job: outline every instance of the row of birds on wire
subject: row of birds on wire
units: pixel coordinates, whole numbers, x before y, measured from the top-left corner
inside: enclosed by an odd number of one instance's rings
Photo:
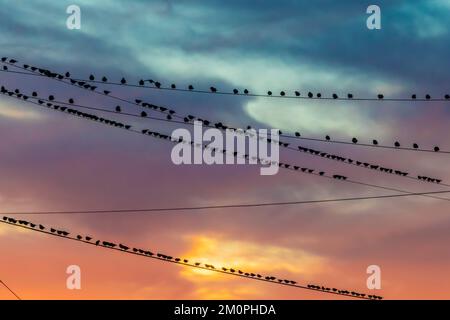
[[[306,286],[298,285],[296,281],[287,279],[283,279],[270,275],[263,275],[259,273],[248,272],[237,268],[223,267],[217,267],[211,264],[196,262],[191,262],[189,259],[181,258],[140,248],[132,247],[125,244],[101,240],[97,240],[90,236],[86,236],[78,234],[72,237],[70,232],[51,227],[49,228],[41,224],[34,223],[24,220],[3,216],[2,221],[8,224],[21,226],[28,229],[35,230],[52,235],[68,238],[69,239],[107,248],[114,249],[165,261],[168,261],[187,266],[221,272],[222,273],[231,274],[258,280],[282,284],[289,285],[305,289],[310,289],[323,292],[368,299],[379,300],[383,297],[374,295],[368,295],[354,291],[344,290],[311,284]]]
[[[147,135],[153,138],[161,139],[175,143],[185,143],[201,149],[209,149],[212,153],[217,152],[222,153],[227,156],[240,157],[248,160],[250,155],[244,154],[239,154],[236,152],[227,151],[226,149],[221,150],[217,148],[206,146],[192,141],[180,139],[174,139],[169,135],[151,131],[147,129],[139,130],[135,130],[129,125],[92,114],[83,112],[72,108],[63,107],[59,105],[50,103],[44,103],[44,101],[34,102],[29,100],[27,96],[22,95],[20,99],[15,92],[6,90],[3,86],[1,92],[15,98],[41,107],[45,107],[55,111],[63,112],[70,115],[75,116],[106,125],[120,128],[130,132]],[[335,180],[347,181],[353,184],[356,184],[374,188],[400,192],[408,194],[414,194],[408,191],[380,185],[368,183],[360,181],[350,180],[345,176],[336,174],[328,175],[323,171],[302,167],[295,165],[262,159],[254,156],[252,159],[263,165],[277,165],[281,168],[301,173],[319,176]],[[448,201],[450,199],[427,195],[422,196]]]
[[[1,86],[0,93],[40,106],[46,107],[56,111],[64,112],[70,115],[76,116],[97,122],[115,127],[161,139],[168,140],[177,143],[188,143],[196,147],[206,149],[210,149],[214,152],[219,152],[231,156],[249,159],[249,154],[240,154],[236,151],[232,152],[225,149],[220,150],[216,148],[211,147],[200,144],[196,144],[192,141],[180,139],[173,139],[170,135],[164,134],[146,129],[140,130],[141,131],[132,129],[132,126],[118,121],[112,120],[92,114],[80,111],[76,109],[63,106],[49,102],[45,103],[42,99],[37,102],[30,101],[28,96],[14,91],[10,91],[3,86]],[[289,164],[275,162],[279,167],[322,176],[325,176],[325,172],[293,165]],[[253,160],[257,160],[260,164],[269,165],[273,163],[268,160],[255,157]],[[347,180],[347,177],[340,175],[333,175],[332,178],[340,180]]]
[[[289,147],[289,143],[284,142],[266,137],[259,137],[261,140],[266,139],[268,143],[276,143],[283,147],[291,149],[291,150],[303,152],[309,155],[320,157],[331,160],[368,169],[375,170],[380,172],[404,177],[408,176],[408,172],[407,172],[386,167],[376,164],[360,161],[345,157],[301,146],[293,147]],[[201,119],[188,114],[186,123],[193,124],[193,120],[197,120],[201,122],[206,126],[213,127],[224,130],[227,129],[232,130],[238,134],[244,134],[251,135],[255,132],[251,126],[248,126],[246,130],[232,128],[225,126],[220,122],[211,125],[209,121]],[[38,97],[38,93],[34,91],[31,95],[41,105],[47,101],[47,106],[51,106],[54,103],[73,105],[75,102],[73,98],[68,99],[68,103],[56,101],[54,95],[51,95],[46,99]],[[434,178],[423,175],[417,175],[417,177],[408,177],[420,181],[440,184],[443,179]],[[23,98],[28,99],[28,96],[21,93],[19,89],[15,89],[14,92],[8,92],[2,85],[1,92],[4,93],[8,93],[10,96],[14,94],[19,98]],[[136,103],[150,108],[148,103],[144,102],[141,100],[136,100]],[[115,106],[115,112],[121,113],[123,109],[119,106]],[[148,115],[145,111],[141,111],[140,117],[148,117]],[[159,107],[152,105],[152,110]],[[60,111],[64,111],[67,109],[63,107]],[[126,125],[125,127],[128,129],[132,126]],[[171,114],[175,114],[174,110]]]
[[[133,101],[116,97],[112,95],[110,90],[97,91],[95,90],[99,87],[91,85],[85,81],[74,79],[70,77],[70,73],[68,72],[64,75],[50,71],[51,70],[35,67],[31,67],[28,65],[24,65],[29,69],[39,75],[59,80],[67,84],[69,83],[75,86],[95,92],[125,102],[147,108],[166,114],[167,120],[171,120],[174,118],[182,119],[186,123],[199,118],[195,116],[191,115],[184,116],[176,115],[176,111],[166,107],[158,106],[154,104],[142,101],[142,99],[136,99]],[[410,144],[412,146],[403,146],[399,141],[395,141],[392,146],[379,144],[378,140],[373,139],[370,145],[366,143],[361,144],[357,138],[353,137],[350,142],[334,140],[327,134],[324,139],[320,139],[304,137],[298,131],[293,135],[282,135],[283,137],[326,142],[333,143],[343,143],[355,145],[368,146],[404,150],[408,150],[432,152],[442,152],[439,147],[435,145],[432,149],[421,149],[417,143]],[[232,127],[226,126],[219,122],[220,128],[224,129]],[[203,120],[206,125],[207,125],[213,121]],[[14,65],[14,67],[26,69],[26,68]],[[71,82],[66,82],[63,80],[68,80]],[[120,110],[121,106],[118,106],[118,110]],[[18,61],[14,60],[12,61],[16,62]]]
[[[407,100],[412,101],[435,101],[450,100],[450,94],[445,94],[443,98],[432,98],[430,94],[426,94],[422,97],[420,97],[416,94],[412,94],[410,98],[390,98],[386,99],[384,94],[380,93],[376,95],[376,98],[370,98],[366,97],[362,98],[356,98],[353,93],[348,93],[344,96],[340,96],[336,93],[331,94],[328,98],[319,93],[308,92],[303,94],[299,91],[295,90],[290,94],[285,90],[281,90],[278,94],[270,90],[268,90],[265,94],[257,93],[252,93],[247,89],[240,91],[236,87],[230,91],[221,91],[215,86],[211,86],[206,90],[201,90],[195,89],[191,83],[184,88],[178,87],[175,83],[165,86],[159,81],[151,79],[140,79],[135,85],[129,83],[123,76],[119,82],[108,81],[108,77],[104,76],[96,80],[95,76],[92,74],[86,79],[73,79],[76,81],[85,83],[89,82],[128,86],[138,86],[150,88],[171,90],[195,92],[200,93],[222,94],[242,96],[259,96],[286,98],[305,98],[312,99],[353,100],[376,100],[403,101]],[[6,56],[0,59],[4,63],[14,64],[18,62],[16,59],[8,59]],[[35,71],[40,69],[37,67],[24,64],[21,66],[26,70]],[[63,75],[53,73],[50,75],[61,79],[65,78]],[[2,70],[8,70],[8,66],[4,65]],[[70,78],[70,73],[66,72],[65,77]]]

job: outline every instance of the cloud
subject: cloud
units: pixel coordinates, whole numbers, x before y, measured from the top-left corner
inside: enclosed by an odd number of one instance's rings
[[[247,272],[261,273],[267,275],[277,273],[285,275],[300,278],[307,278],[323,272],[326,268],[326,259],[299,249],[292,249],[271,245],[262,245],[240,240],[229,239],[216,235],[204,235],[198,234],[190,237],[190,248],[182,254],[185,258],[189,256],[191,260],[214,265],[218,269],[222,267],[233,268]],[[230,281],[229,277],[206,270],[194,269],[184,269],[179,273],[183,278],[196,284],[198,298],[223,299],[236,298],[246,296],[250,297],[256,293],[253,287],[247,288],[238,283],[236,287],[231,286],[230,291],[223,288],[225,282]],[[210,288],[220,286],[222,290],[217,291]],[[208,284],[208,288],[203,287]]]

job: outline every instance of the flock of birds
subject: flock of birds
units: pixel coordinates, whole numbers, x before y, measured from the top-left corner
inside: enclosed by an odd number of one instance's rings
[[[37,74],[62,81],[65,80],[69,80],[69,82],[64,82],[106,95],[110,95],[111,91],[105,90],[98,92],[95,90],[99,87],[88,84],[89,81],[95,81],[95,76],[91,74],[88,79],[76,79],[72,78],[70,72],[66,72],[65,75],[42,68],[25,64],[21,66],[15,64],[19,61],[12,59],[8,60],[7,56],[0,59],[3,63],[7,63],[15,67],[30,71]],[[159,112],[166,113],[166,118],[170,121],[174,116],[175,110],[145,102],[140,99],[136,99],[134,102],[123,99],[118,99],[130,103],[152,109]],[[185,122],[190,122],[196,119],[203,122],[208,127],[211,121],[202,119],[192,115],[186,116],[177,116]],[[147,81],[153,84],[158,88],[162,88],[160,82],[151,80],[139,80],[139,85],[143,86]],[[232,129],[232,127],[226,126],[219,122],[213,126],[220,129]],[[417,143],[413,143],[408,149],[415,150],[421,150]],[[394,149],[403,147],[399,141],[395,141],[393,145]],[[326,134],[325,139],[316,139],[329,142],[333,142],[330,136]],[[107,84],[115,84],[108,81],[107,77],[103,77],[101,82]],[[373,138],[372,143],[373,146],[379,146],[379,141]],[[122,78],[119,84],[126,85],[127,83],[126,78]],[[439,152],[440,150],[439,146],[435,146],[431,149],[435,152]],[[354,137],[351,140],[353,144],[358,144],[358,139]],[[300,132],[295,132],[295,137],[300,138],[301,136]],[[117,112],[120,112],[122,108],[119,106],[116,107]],[[417,99],[417,94],[412,95],[412,99]],[[313,94],[309,91],[308,97],[312,98]],[[426,97],[427,100],[431,99],[431,96],[427,94]],[[447,101],[450,96],[448,94],[444,96]],[[189,85],[190,90],[193,90],[193,86]],[[381,98],[385,95],[379,94],[379,98]],[[217,88],[213,87],[216,90],[211,92],[217,92]],[[145,116],[146,112],[142,112],[143,116]],[[349,93],[350,98],[354,96]],[[321,98],[321,93],[317,95]],[[338,98],[336,94],[332,96]],[[247,94],[250,93],[246,89]],[[296,94],[301,95],[297,91]],[[286,137],[294,137],[287,135]]]
[[[262,136],[258,139],[266,139],[268,143],[274,143],[291,150],[304,152],[310,155],[324,158],[368,169],[376,170],[384,173],[393,174],[404,177],[408,176],[408,172],[385,167],[377,164],[373,164],[348,158],[309,148],[298,146],[298,149],[290,147],[290,143]],[[211,125],[210,121],[199,118],[192,115],[188,115],[183,120],[192,124],[194,120],[200,121],[206,126],[213,127],[224,130],[228,129],[233,131],[238,134],[251,135],[255,132],[251,126],[247,126],[246,130],[229,127],[224,125],[220,122]],[[55,96],[51,95],[46,99],[39,98],[38,94],[35,90],[31,95],[41,105],[45,104],[48,107],[52,107],[57,110],[66,111],[72,114],[82,115],[82,112],[55,104]],[[135,103],[141,106],[162,112],[168,112],[170,116],[175,114],[176,112],[167,108],[158,106],[145,102],[140,99],[136,99]],[[10,96],[14,96],[28,100],[28,96],[21,93],[18,88],[13,91],[9,91],[2,85],[0,92]],[[425,182],[436,183],[441,183],[443,179],[433,178],[422,175],[417,175],[417,180]],[[127,125],[111,120],[105,120],[105,123],[115,125],[122,128],[130,129],[131,125]],[[66,104],[73,105],[75,102],[73,98],[69,98]],[[114,111],[121,114],[122,110],[120,106],[116,106]],[[145,118],[149,115],[145,111],[141,111],[140,116]],[[290,168],[291,165],[279,163],[279,167]],[[97,121],[102,118],[91,115],[91,120]],[[296,166],[291,167],[298,171],[300,168]],[[353,138],[353,143],[357,143],[356,138]],[[324,175],[324,172],[319,172],[319,175]],[[312,173],[308,170],[301,171]],[[248,160],[248,154],[244,157]],[[225,148],[222,152],[226,153]],[[279,131],[280,135],[283,132]],[[346,179],[344,176],[342,179]]]
[[[194,147],[209,149],[214,152],[218,152],[236,157],[241,157],[247,159],[251,158],[248,154],[240,154],[235,151],[233,152],[224,149],[220,149],[202,145],[198,143],[194,143],[194,141],[180,139],[173,139],[170,135],[164,134],[147,129],[143,129],[139,131],[132,129],[132,126],[124,123],[112,120],[92,114],[80,111],[76,109],[70,108],[49,102],[37,99],[38,102],[29,101],[30,97],[26,95],[21,94],[20,91],[11,91],[2,86],[0,87],[0,93],[13,97],[45,107],[89,120],[135,132],[161,139],[167,140],[178,143],[186,143],[190,144]],[[282,168],[284,168],[311,174],[316,174],[322,176],[326,173],[322,171],[318,172],[317,170],[284,163],[281,163],[255,157],[252,158],[262,164],[267,165],[275,164]],[[345,180],[348,178],[346,177],[338,175],[333,175],[332,178],[340,180]]]
[[[167,89],[189,91],[207,93],[217,93],[239,95],[263,96],[263,94],[251,94],[249,90],[245,88],[241,93],[236,87],[230,92],[222,92],[215,86],[210,86],[208,91],[206,90],[196,90],[192,84],[188,84],[187,89],[180,89],[174,82],[168,86],[163,86],[161,82],[150,79],[140,79],[137,84],[144,87],[147,82],[154,88],[161,89]],[[303,94],[299,91],[293,91],[293,95],[288,95],[286,90],[280,90],[278,97],[303,97],[311,99],[320,99],[325,97],[320,92],[316,93],[310,92]],[[87,82],[94,82],[110,84],[130,85],[123,76],[119,82],[110,82],[106,76],[102,76],[101,80],[96,80],[95,76],[92,74],[86,79],[74,79],[73,81],[86,83]],[[417,94],[412,94],[410,99],[388,99],[391,100],[432,100],[431,94],[425,94],[423,98],[419,98]],[[337,93],[333,93],[328,99],[346,99],[350,100],[355,98],[353,93],[348,93],[341,98]],[[385,95],[381,93],[378,93],[375,98],[359,98],[359,100],[381,100],[385,99]],[[6,62],[13,64],[17,63],[18,61],[14,59],[10,59],[4,57],[0,60],[5,63]],[[24,63],[23,68],[28,70],[35,71],[40,69],[38,68]],[[50,76],[61,79],[65,78],[63,76],[55,73],[51,73]],[[265,95],[268,96],[277,96],[270,90],[268,90]],[[443,99],[450,100],[450,94],[445,94]],[[2,69],[7,70],[9,69],[5,64]],[[70,73],[66,73],[66,77],[70,77]],[[442,98],[434,99],[435,100],[442,100]]]
[[[185,265],[187,266],[205,269],[218,272],[236,275],[244,277],[293,286],[331,293],[375,300],[381,300],[382,296],[372,295],[368,295],[354,291],[343,290],[339,289],[309,284],[305,287],[297,284],[295,280],[283,279],[270,275],[264,276],[259,273],[247,272],[236,268],[222,267],[217,267],[213,265],[199,262],[191,262],[190,260],[148,250],[129,246],[125,244],[93,239],[91,236],[85,236],[78,234],[74,237],[70,237],[71,233],[65,230],[60,230],[52,227],[48,228],[43,225],[30,222],[25,220],[17,219],[11,217],[3,216],[2,221],[8,224],[21,226],[28,229],[37,230],[41,232],[91,244],[97,246],[101,246],[106,248],[119,250],[157,259]]]

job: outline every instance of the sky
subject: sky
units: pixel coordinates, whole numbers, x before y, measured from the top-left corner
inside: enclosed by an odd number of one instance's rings
[[[107,76],[113,82],[125,77],[130,84],[143,79],[156,79],[162,83],[207,90],[212,85],[222,92],[247,88],[251,93],[309,91],[327,96],[335,92],[343,96],[350,92],[357,97],[375,97],[379,93],[393,98],[430,95],[437,98],[449,94],[450,2],[445,0],[389,1],[202,1],[66,1],[32,0],[24,2],[0,0],[0,33],[1,55],[63,73],[67,71],[79,78]],[[405,197],[389,199],[274,207],[129,214],[49,215],[16,217],[98,237],[218,265],[232,265],[306,283],[313,283],[377,294],[389,299],[450,299],[449,201],[419,197]],[[2,96],[0,100],[0,212],[175,207],[289,201],[393,194],[389,191],[283,170],[272,176],[262,176],[256,165],[174,165],[170,157],[173,144],[103,126]],[[215,274],[109,251],[1,224],[0,229],[0,278],[24,299],[337,299],[329,295]],[[140,99],[175,109],[180,114],[192,114],[238,127],[274,128],[322,139],[328,134],[334,139],[349,141],[354,137],[370,144],[373,138],[388,146],[399,140],[403,145],[450,150],[448,102],[333,101],[214,95],[102,85],[124,99]],[[295,140],[291,143],[406,171],[410,173],[450,180],[448,154],[357,147],[347,145]],[[280,160],[347,176],[353,180],[416,192],[444,190],[448,187],[403,178],[281,149]],[[77,103],[114,110],[117,101],[48,79],[1,72],[0,85],[65,100],[73,97]],[[169,133],[183,125],[139,119],[127,119],[135,128],[149,127]],[[66,267],[77,264],[81,268],[82,290],[66,289]],[[368,30],[366,8],[373,3],[381,7],[381,30]],[[66,8],[74,3],[81,8],[81,30],[68,30]],[[366,268],[372,264],[381,267],[381,290],[368,290]],[[120,102],[123,111],[141,112],[136,106]],[[0,299],[14,299],[5,288],[0,287]]]

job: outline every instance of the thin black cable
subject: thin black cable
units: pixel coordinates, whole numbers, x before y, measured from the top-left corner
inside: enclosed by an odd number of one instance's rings
[[[242,208],[293,205],[308,204],[323,203],[340,202],[366,200],[396,198],[423,195],[450,193],[450,191],[421,192],[417,193],[384,195],[375,196],[357,197],[328,199],[308,200],[300,201],[278,202],[245,204],[230,204],[224,205],[204,206],[182,207],[143,208],[129,209],[91,210],[83,210],[61,211],[34,211],[12,212],[2,212],[1,215],[54,215],[87,214],[119,213],[139,213],[152,212],[183,211],[208,210],[219,209]]]
[[[264,278],[251,277],[244,274],[234,273],[214,268],[210,268],[208,264],[200,265],[202,264],[196,265],[195,263],[185,262],[182,260],[177,261],[173,259],[166,259],[157,255],[147,255],[138,251],[130,251],[114,247],[109,247],[101,244],[99,239],[99,243],[91,241],[93,237],[89,240],[85,240],[85,237],[81,237],[81,239],[47,231],[45,227],[41,225],[44,229],[37,229],[38,224],[34,224],[35,227],[28,226],[29,222],[25,225],[18,224],[4,220],[9,217],[4,217],[0,222],[8,225],[26,229],[61,238],[84,243],[103,248],[140,256],[165,262],[176,264],[183,266],[188,267],[216,272],[228,275],[236,276],[252,280],[264,281],[269,283],[288,286],[302,289],[315,291],[356,298],[370,300],[374,300],[368,295],[360,296],[352,295],[346,290],[338,290],[348,292],[348,294],[311,288],[311,287],[294,283],[275,282],[276,279],[283,280],[275,276],[275,280],[267,280]],[[382,298],[377,296],[373,299]],[[230,270],[230,267],[225,269]]]
[[[4,287],[8,289],[6,290],[9,290],[11,294],[12,293],[18,300],[22,300],[16,293],[1,280],[0,279],[0,283],[3,284]]]

